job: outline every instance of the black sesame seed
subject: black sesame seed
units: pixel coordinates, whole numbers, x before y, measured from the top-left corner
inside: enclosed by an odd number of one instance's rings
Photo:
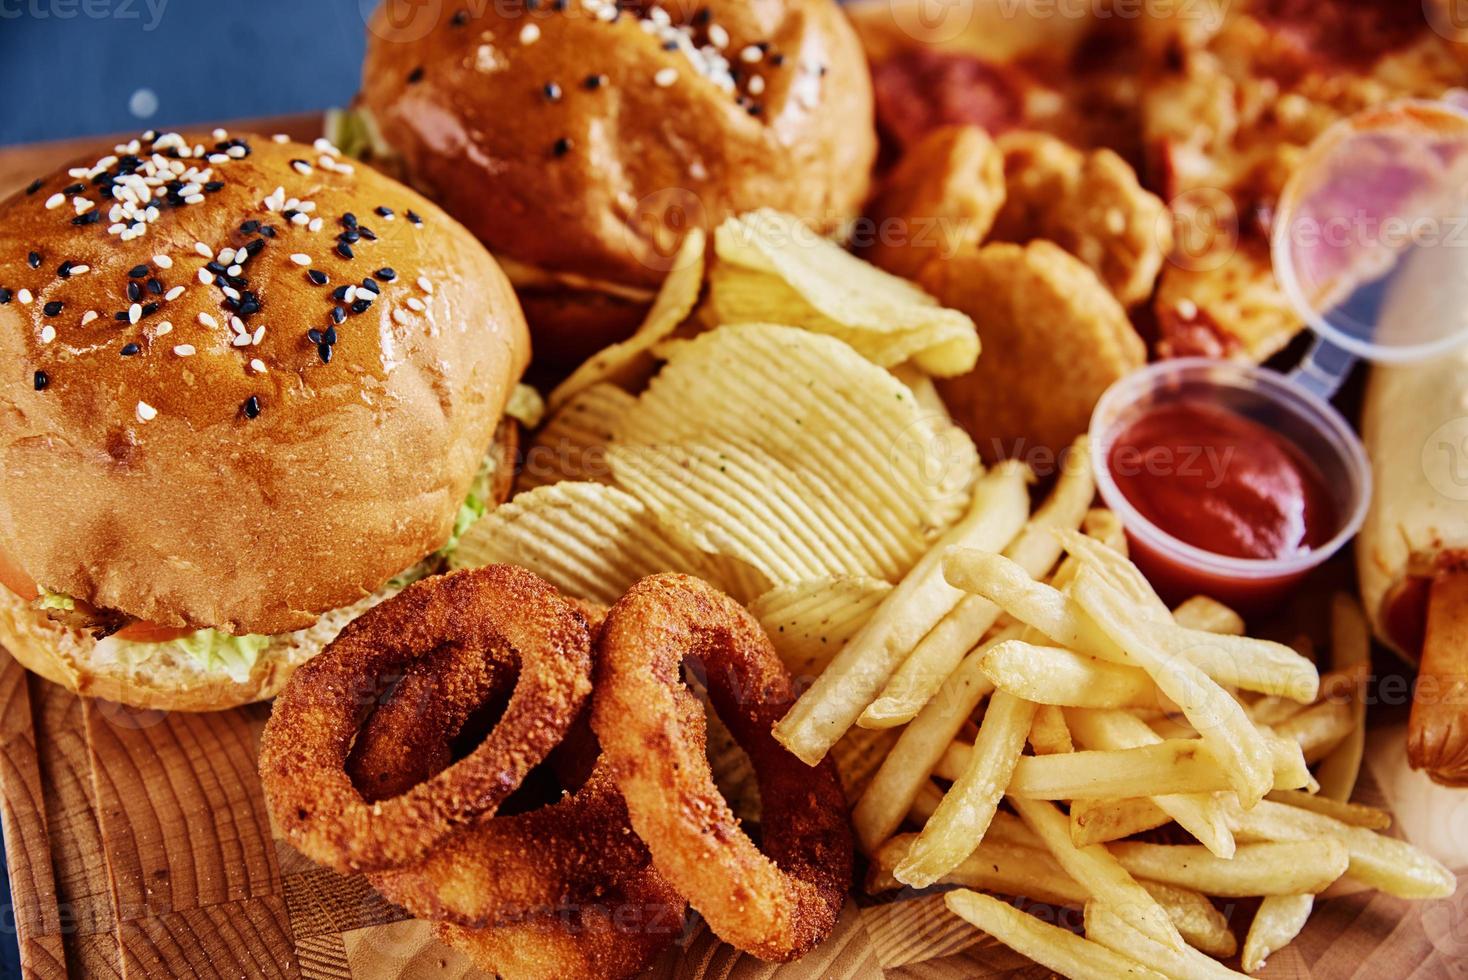
[[[337,236],[339,241],[345,242],[349,244],[353,244],[360,240],[361,236],[359,229],[355,227],[341,233]]]
[[[758,116],[762,114],[763,110],[763,106],[758,104],[750,104],[747,109],[748,114],[752,116]]]
[[[122,310],[114,313],[114,321],[127,322],[130,320],[130,314],[128,310]]]
[[[777,53],[770,58],[771,64],[775,67],[783,67],[786,61],[786,55]]]
[[[148,280],[146,288],[152,295],[162,295],[164,291],[164,285],[160,279],[155,277]]]
[[[267,225],[260,229],[260,234],[269,239],[273,239],[276,237],[277,231],[275,227],[270,225]]]
[[[358,223],[357,217],[351,212],[346,212],[341,217],[340,221],[343,226],[349,228],[355,227]]]
[[[283,217],[289,220],[293,218],[301,212],[295,209],[287,209],[282,212]]]
[[[222,276],[226,274],[227,268],[217,261],[211,261],[204,266],[206,270],[218,276]]]
[[[130,281],[127,285],[127,295],[130,301],[136,302],[141,299],[142,291],[138,283],[134,281]]]
[[[63,189],[63,193],[70,195],[75,195],[83,193],[87,187],[81,183],[74,183]]]
[[[312,269],[307,272],[308,279],[317,286],[323,286],[327,284],[329,280],[326,274],[318,270]]]
[[[56,270],[59,278],[66,279],[71,276],[74,263],[70,259],[60,264]]]
[[[453,15],[451,19],[451,25],[454,27],[462,27],[469,21],[469,11],[462,9],[458,9]]]
[[[336,288],[332,293],[333,298],[339,301],[345,301],[349,287],[344,285]]]
[[[553,5],[553,9],[558,12],[564,12],[567,8],[570,0],[554,0]]]
[[[425,72],[424,67],[420,66],[412,70],[407,77],[408,84],[417,84],[423,79]]]
[[[259,416],[261,412],[261,405],[257,395],[252,395],[242,404],[242,411],[246,418],[253,420]]]
[[[245,245],[245,249],[249,255],[253,256],[258,254],[264,248],[266,244],[263,238],[256,238]]]
[[[397,276],[395,270],[390,267],[384,267],[376,271],[375,275],[379,279],[385,282],[391,282],[395,280]]]
[[[336,248],[336,252],[342,257],[348,259],[354,259],[355,253],[346,241],[341,241]]]
[[[43,180],[38,178],[28,185],[25,193],[28,195],[33,195],[43,186],[44,182]]]
[[[141,278],[146,277],[149,273],[149,267],[145,264],[140,264],[130,269],[128,274],[130,278]]]
[[[244,222],[239,227],[240,232],[247,234],[253,234],[259,231],[260,227],[260,222],[252,219]]]
[[[367,311],[371,305],[371,300],[358,298],[351,305],[351,312],[354,314],[361,314]]]
[[[242,318],[246,318],[259,311],[260,305],[258,301],[254,299],[250,299],[240,302],[238,311]]]
[[[320,330],[314,328],[307,331],[307,336],[312,344],[318,344],[322,343],[322,334]]]
[[[38,252],[32,251],[28,253],[27,261],[30,268],[35,269],[39,267],[42,261],[41,255]]]
[[[331,326],[322,334],[322,343],[330,346],[334,346],[338,340],[335,326]]]
[[[123,357],[130,357],[136,355],[140,352],[140,345],[136,343],[128,343],[122,347],[120,352]]]
[[[708,24],[712,19],[712,11],[707,7],[701,7],[695,14],[692,20],[693,24],[697,26],[702,26]]]
[[[0,288],[0,305],[8,304],[11,300],[13,295],[11,290],[7,288]]]
[[[371,241],[375,241],[379,238],[373,231],[372,229],[365,225],[360,225],[357,229],[361,237]]]
[[[556,140],[552,148],[553,155],[557,157],[563,157],[569,153],[572,148],[572,142],[568,137],[563,137]]]
[[[324,364],[329,364],[332,358],[333,347],[327,344],[323,341],[317,345],[318,356]]]
[[[206,193],[213,193],[223,189],[225,183],[221,181],[209,181],[204,184],[203,188]]]
[[[542,91],[545,98],[552,102],[557,102],[561,100],[563,93],[561,86],[554,82],[548,82],[543,87]]]
[[[40,392],[45,390],[49,384],[50,379],[47,373],[41,370],[37,370],[34,374],[33,381],[35,391]]]
[[[331,311],[330,316],[334,323],[340,324],[346,319],[347,313],[346,309],[340,306],[335,306]]]
[[[382,217],[391,219],[394,216],[395,212],[391,209],[385,206],[379,206],[374,209],[376,214]]]
[[[594,91],[602,87],[608,80],[604,74],[593,74],[584,78],[583,87],[590,91]]]
[[[159,308],[159,304],[155,302],[150,302],[145,304],[141,308],[141,314],[144,316],[149,316],[156,312]]]
[[[361,288],[376,295],[380,295],[380,288],[377,283],[370,279],[364,279],[361,284]]]
[[[406,215],[409,221],[416,226],[422,226],[424,222],[422,218],[413,210],[407,210]]]
[[[73,218],[71,224],[78,226],[87,226],[95,224],[99,222],[102,215],[100,211],[93,210],[81,215]]]
[[[62,301],[50,301],[44,305],[43,310],[44,314],[49,317],[54,317],[60,314],[65,306]]]
[[[676,41],[669,40],[662,43],[662,49],[666,51],[677,51],[681,45]]]

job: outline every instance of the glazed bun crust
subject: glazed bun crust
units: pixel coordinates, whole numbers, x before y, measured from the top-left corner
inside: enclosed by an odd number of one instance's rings
[[[857,213],[865,198],[876,147],[870,77],[857,37],[834,0],[706,0],[662,3],[674,25],[690,24],[699,46],[728,35],[722,53],[738,74],[732,92],[701,71],[684,51],[665,49],[665,37],[643,27],[652,3],[628,10],[612,22],[600,20],[587,0],[573,0],[563,12],[546,2],[532,13],[519,4],[486,4],[480,13],[451,16],[452,4],[432,26],[396,27],[385,4],[371,22],[362,96],[388,141],[403,156],[410,179],[467,225],[496,253],[539,268],[652,289],[665,277],[679,230],[694,222],[712,228],[730,215],[762,206],[790,212],[827,231]],[[767,47],[758,61],[743,61],[740,52],[754,44]]]
[[[472,235],[421,196],[365,167],[340,162],[325,149],[246,135],[185,134],[184,150],[201,145],[214,162],[191,157],[176,162],[210,171],[174,188],[197,203],[157,198],[158,214],[139,237],[121,240],[116,198],[102,198],[109,179],[153,193],[135,178],[182,152],[169,142],[80,160],[0,205],[0,321],[0,547],[40,585],[155,624],[275,635],[310,626],[320,614],[359,601],[442,544],[528,354],[527,330],[508,281]],[[96,223],[78,223],[76,198],[90,200]],[[337,298],[336,290],[354,285],[368,303]],[[335,325],[335,345],[312,339]],[[241,347],[233,315],[252,342]]]

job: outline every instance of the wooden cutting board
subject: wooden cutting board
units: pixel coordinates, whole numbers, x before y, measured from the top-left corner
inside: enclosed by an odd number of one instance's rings
[[[277,977],[331,980],[483,977],[463,957],[433,941],[428,927],[379,899],[362,879],[344,877],[310,863],[274,837],[256,773],[257,744],[268,706],[204,715],[143,712],[71,694],[27,672],[0,650],[0,814],[23,968],[26,977]],[[1046,973],[946,914],[935,896],[899,895],[894,902],[851,901],[833,938],[799,964],[777,968],[738,954],[696,923],[654,969],[655,977],[860,977],[949,978]],[[1332,890],[1302,937],[1270,961],[1268,977],[1468,977],[1468,886],[1451,901],[1412,904],[1359,890]],[[1398,718],[1376,719],[1361,797],[1394,810],[1404,833],[1456,869],[1468,871],[1468,795],[1437,790],[1405,770]],[[0,151],[0,197],[99,140]],[[315,137],[320,123],[313,117],[234,124],[234,128]],[[1241,938],[1251,908],[1228,908]]]

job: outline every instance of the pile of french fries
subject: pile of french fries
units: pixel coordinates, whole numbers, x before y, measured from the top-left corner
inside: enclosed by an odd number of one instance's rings
[[[1029,514],[1024,467],[1000,465],[980,478],[969,511],[886,597],[775,729],[777,739],[803,760],[817,762],[851,730],[905,727],[855,805],[853,818],[860,845],[869,858],[868,891],[960,885],[944,895],[948,910],[1037,962],[1066,976],[1238,976],[1220,962],[1241,952],[1229,922],[1209,898],[1263,898],[1242,945],[1241,967],[1252,974],[1302,930],[1317,895],[1343,877],[1406,899],[1451,896],[1456,878],[1430,856],[1382,832],[1391,821],[1383,811],[1349,802],[1361,764],[1369,643],[1366,623],[1353,599],[1337,595],[1332,612],[1332,664],[1323,677],[1314,661],[1291,646],[1246,637],[1240,616],[1204,596],[1169,610],[1126,554],[1123,531],[1110,511],[1092,509],[1094,482],[1082,440],[1045,503]],[[1084,910],[1084,937],[974,890]]]

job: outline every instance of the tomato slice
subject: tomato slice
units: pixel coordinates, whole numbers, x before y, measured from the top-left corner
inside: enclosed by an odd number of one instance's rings
[[[30,600],[38,598],[40,594],[39,587],[35,582],[4,548],[0,546],[0,584],[23,599]]]
[[[168,627],[144,621],[135,621],[113,635],[117,638],[133,642],[156,643],[169,642],[189,635],[196,631],[188,628]]]

